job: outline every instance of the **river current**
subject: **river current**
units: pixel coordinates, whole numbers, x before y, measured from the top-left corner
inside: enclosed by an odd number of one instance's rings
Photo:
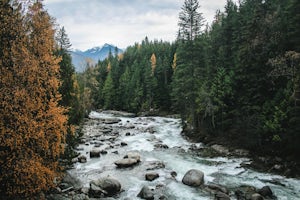
[[[123,192],[116,198],[121,199],[141,199],[136,196],[144,185],[154,189],[159,193],[170,199],[206,200],[210,199],[214,199],[209,193],[197,188],[184,185],[181,181],[185,173],[191,169],[198,169],[204,172],[204,178],[205,184],[212,183],[219,184],[231,189],[243,185],[248,185],[260,188],[266,185],[270,187],[277,198],[281,200],[293,200],[300,199],[300,180],[266,173],[262,173],[241,167],[241,163],[250,162],[250,158],[218,157],[211,158],[198,156],[190,151],[191,148],[206,148],[202,143],[191,143],[184,139],[180,134],[182,130],[179,119],[163,117],[129,117],[111,112],[91,112],[89,118],[85,123],[83,129],[84,134],[83,139],[83,143],[77,147],[77,151],[88,158],[86,163],[75,163],[73,168],[67,172],[79,180],[83,187],[89,187],[90,181],[109,176],[115,178],[121,183]],[[123,169],[117,168],[114,162],[124,157],[127,152],[138,152],[141,157],[141,162],[137,165],[133,167]],[[145,180],[145,172],[154,171],[159,174],[159,178],[151,182]],[[101,150],[103,153],[100,158],[89,158],[89,152],[94,149]],[[119,121],[112,123],[104,123],[104,120],[111,120]],[[234,199],[234,195],[230,196]]]

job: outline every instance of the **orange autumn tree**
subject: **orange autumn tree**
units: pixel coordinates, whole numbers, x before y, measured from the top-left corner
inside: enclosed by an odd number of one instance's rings
[[[27,13],[21,13],[21,6],[17,3],[13,3],[8,0],[1,0],[0,7],[1,21],[0,26],[0,54],[1,58],[0,65],[1,74],[0,89],[0,171],[0,193],[13,197],[28,197],[41,191],[47,190],[54,186],[54,181],[59,174],[58,158],[64,149],[62,145],[64,142],[67,126],[66,110],[57,104],[61,97],[58,91],[59,83],[59,59],[53,55],[54,47],[54,28],[52,20],[39,1],[31,5],[26,4],[26,8]]]

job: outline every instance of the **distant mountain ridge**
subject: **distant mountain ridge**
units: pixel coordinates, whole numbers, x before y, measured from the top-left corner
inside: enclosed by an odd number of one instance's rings
[[[78,72],[83,72],[86,66],[87,66],[87,62],[89,62],[92,64],[96,64],[100,59],[101,61],[108,57],[110,51],[114,56],[116,48],[118,54],[123,53],[123,50],[113,45],[109,44],[105,44],[101,47],[94,47],[85,51],[77,50],[71,51],[70,53],[72,58],[72,62],[75,68],[75,71]]]

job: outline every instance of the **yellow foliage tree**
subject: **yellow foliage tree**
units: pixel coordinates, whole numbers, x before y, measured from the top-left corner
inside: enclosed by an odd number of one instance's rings
[[[153,53],[150,59],[151,63],[152,75],[154,75],[154,72],[156,67],[156,63],[157,63],[155,54]]]
[[[1,86],[0,97],[0,193],[14,197],[21,198],[28,197],[41,191],[49,189],[54,186],[54,181],[59,172],[58,159],[63,150],[63,145],[67,127],[66,109],[58,106],[58,102],[62,96],[58,93],[59,81],[59,59],[53,55],[54,47],[54,28],[52,20],[39,1],[29,6],[26,14],[21,14],[21,6],[16,5],[12,6],[8,0],[5,0],[0,2],[0,13],[1,17],[0,30],[0,54],[1,58],[0,65],[1,74],[0,83]]]

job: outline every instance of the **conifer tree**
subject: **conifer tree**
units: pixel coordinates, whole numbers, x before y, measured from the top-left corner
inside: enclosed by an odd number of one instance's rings
[[[0,9],[1,15],[5,21],[1,21],[0,43],[2,48],[0,53],[1,57],[0,69],[1,67],[0,122],[1,131],[0,136],[0,164],[1,168],[0,183],[0,192],[15,198],[21,198],[28,197],[43,190],[47,190],[54,186],[54,181],[58,174],[58,159],[63,151],[62,143],[63,144],[66,132],[66,126],[67,118],[65,114],[66,110],[57,104],[61,97],[58,92],[59,82],[58,76],[59,74],[59,59],[53,55],[54,49],[54,32],[52,20],[48,14],[43,8],[42,4],[38,2],[28,6],[28,10],[25,16],[21,15],[21,5],[16,4],[12,7],[9,1],[0,1]]]

